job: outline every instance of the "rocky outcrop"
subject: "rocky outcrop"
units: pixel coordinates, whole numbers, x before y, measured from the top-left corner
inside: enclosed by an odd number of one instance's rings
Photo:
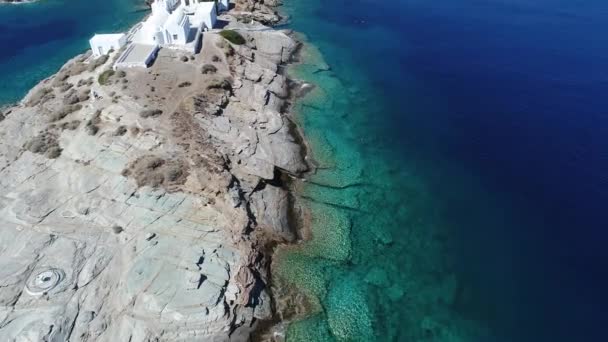
[[[97,79],[110,65],[112,58],[101,66],[84,55],[69,62],[58,75],[37,85],[19,105],[10,109],[0,125],[0,308],[0,341],[146,341],[235,340],[246,339],[255,319],[268,319],[272,314],[269,295],[266,288],[268,259],[261,250],[267,239],[293,241],[288,214],[289,198],[279,175],[297,176],[307,169],[301,148],[294,138],[290,121],[282,113],[290,92],[278,65],[287,61],[298,45],[283,31],[260,30],[260,26],[234,23],[229,25],[247,38],[247,44],[235,47],[215,32],[205,34],[201,53],[183,62],[180,53],[163,49],[151,69],[119,71],[100,84]]]
[[[276,10],[276,7],[281,4],[281,0],[236,0],[234,10],[230,12],[240,21],[249,23],[253,21],[266,25],[273,25],[278,23],[283,19]]]
[[[274,240],[293,242],[296,238],[295,232],[293,231],[289,221],[289,213],[290,203],[289,194],[286,190],[276,186],[270,185],[265,185],[264,188],[257,190],[251,197],[251,206],[253,215],[256,217],[256,222],[259,227],[265,230],[266,233],[272,236]]]

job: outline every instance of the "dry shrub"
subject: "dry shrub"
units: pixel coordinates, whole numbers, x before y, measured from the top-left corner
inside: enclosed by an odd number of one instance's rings
[[[46,156],[50,159],[54,159],[58,158],[61,154],[62,151],[60,147],[58,146],[53,146],[51,147],[50,147],[46,154]]]
[[[183,184],[186,180],[188,174],[185,162],[175,159],[166,159],[156,156],[143,156],[131,163],[127,169],[123,170],[122,175],[126,177],[133,177],[139,187],[146,186],[156,187]]]
[[[145,118],[155,117],[159,116],[163,114],[163,111],[159,109],[145,109],[140,112],[140,117]]]
[[[80,79],[77,84],[78,87],[84,86],[86,85],[91,86],[94,82],[94,78],[92,77],[90,77],[86,79]]]
[[[90,89],[84,89],[79,92],[78,93],[75,89],[71,89],[64,97],[62,102],[66,105],[70,105],[74,104],[88,100],[89,98]]]
[[[85,127],[87,134],[93,136],[97,134],[99,130],[99,127],[96,125],[90,124],[90,120]]]
[[[49,132],[43,132],[43,133],[33,138],[24,145],[24,148],[33,153],[40,154],[47,156],[47,158],[54,159],[60,156],[61,150],[57,141],[57,137]]]
[[[64,96],[63,100],[63,104],[66,105],[70,105],[75,104],[79,102],[79,99],[76,90],[72,89],[69,93]]]
[[[133,136],[137,136],[140,132],[140,128],[136,126],[131,126],[129,130],[131,135]]]
[[[213,74],[217,72],[217,67],[211,64],[204,64],[201,70],[202,74]]]
[[[73,87],[73,84],[69,83],[66,83],[62,84],[59,88],[60,92],[65,92],[69,90]]]
[[[101,122],[101,117],[100,119],[101,111],[97,110],[91,119],[87,121],[85,128],[85,129],[89,135],[96,135],[99,130],[99,126],[98,126]]]
[[[122,125],[118,127],[117,128],[112,135],[117,136],[122,136],[126,134],[127,132],[127,126],[123,125]]]
[[[60,128],[63,130],[75,130],[79,127],[80,123],[80,121],[78,120],[72,120],[74,121],[65,122],[61,124]]]
[[[93,61],[89,64],[88,70],[92,72],[93,71],[98,67],[106,63],[109,57],[108,55],[103,55]]]
[[[227,45],[224,49],[226,56],[230,57],[235,55],[235,50],[231,45]]]
[[[67,67],[65,71],[67,75],[72,76],[79,75],[83,73],[83,72],[87,70],[87,65],[79,61],[75,61],[77,62],[72,63]]]
[[[218,89],[231,90],[232,86],[230,81],[226,79],[213,79],[215,80],[210,80],[207,86],[207,89],[211,90],[212,89]]]
[[[229,103],[229,92],[222,90],[212,90],[188,98],[184,103],[190,112],[206,114],[217,116],[222,114],[223,111]]]
[[[67,116],[68,115],[81,109],[83,105],[77,104],[70,104],[68,105],[64,105],[56,111],[50,114],[48,120],[50,122],[55,122],[61,120]]]
[[[79,75],[83,73],[83,72],[87,70],[87,66],[82,61],[78,60],[64,67],[57,73],[53,79],[52,84],[53,87],[58,87],[62,86],[69,77]]]
[[[183,170],[181,166],[182,165],[178,165],[174,164],[168,166],[166,171],[165,172],[165,176],[167,181],[171,182],[175,182],[180,179],[180,178],[183,174]]]
[[[101,73],[98,77],[98,83],[101,85],[106,85],[109,83],[110,79],[115,73],[115,71],[111,69],[108,69]]]
[[[27,104],[29,106],[34,106],[40,104],[42,104],[49,100],[54,98],[55,97],[52,89],[47,87],[42,87],[38,89],[30,96],[30,97]]]

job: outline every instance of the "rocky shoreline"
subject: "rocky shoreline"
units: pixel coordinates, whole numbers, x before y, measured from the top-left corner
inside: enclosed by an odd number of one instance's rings
[[[291,61],[299,46],[288,31],[273,30],[261,24],[277,24],[281,19],[270,1],[238,0],[234,9],[220,19],[245,38],[245,44],[235,46],[215,31],[204,35],[202,51],[197,56],[163,48],[151,69],[110,70],[118,51],[107,60],[94,60],[87,54],[72,59],[56,74],[34,87],[19,105],[3,110],[0,125],[0,216],[4,229],[0,230],[0,340],[99,341],[133,341],[248,340],[259,322],[272,320],[274,308],[269,290],[271,249],[273,244],[294,242],[299,238],[293,220],[298,214],[288,188],[289,179],[300,177],[311,168],[306,161],[306,149],[295,125],[288,117],[289,103],[300,90],[283,73],[283,66]]]

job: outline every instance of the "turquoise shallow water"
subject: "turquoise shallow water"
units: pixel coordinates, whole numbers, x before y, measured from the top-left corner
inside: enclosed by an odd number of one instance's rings
[[[312,147],[315,160],[319,163],[319,170],[298,188],[301,201],[312,211],[312,241],[279,253],[275,276],[292,284],[308,295],[314,309],[312,316],[291,325],[287,335],[289,341],[379,340],[397,340],[468,341],[484,336],[483,331],[475,322],[470,322],[453,308],[461,290],[450,253],[447,228],[442,222],[432,201],[432,195],[421,177],[417,175],[416,165],[407,165],[403,160],[395,160],[375,142],[373,135],[361,134],[375,125],[370,122],[368,98],[362,95],[368,89],[346,84],[330,72],[318,72],[319,60],[313,55],[306,55],[308,62],[292,70],[292,76],[317,84],[317,88],[298,104],[301,124]]]
[[[87,49],[89,38],[96,32],[113,32],[127,29],[145,15],[145,8],[140,0],[43,0],[39,2],[15,5],[0,5],[0,75],[0,106],[20,100],[33,85],[54,73],[69,59]]]
[[[376,41],[380,45],[385,44],[383,31],[347,31],[354,28],[322,21],[319,16],[320,3],[315,1],[293,1],[286,4],[285,10],[293,16],[292,27],[310,35],[308,44],[303,53],[303,63],[290,71],[293,77],[315,84],[316,88],[295,106],[298,116],[319,168],[306,182],[298,185],[298,192],[301,202],[312,211],[312,240],[301,246],[289,248],[278,253],[274,272],[277,281],[294,285],[307,296],[311,314],[291,324],[287,332],[287,341],[328,341],[339,340],[360,341],[381,340],[426,341],[470,341],[488,336],[483,326],[465,316],[456,309],[462,293],[451,250],[449,227],[442,219],[431,192],[422,174],[424,170],[420,161],[402,159],[382,136],[387,117],[382,114],[385,107],[383,94],[357,65],[355,40],[358,35],[367,35],[362,41]],[[331,65],[326,65],[324,58],[310,43],[318,46]],[[387,54],[386,67],[392,57]]]

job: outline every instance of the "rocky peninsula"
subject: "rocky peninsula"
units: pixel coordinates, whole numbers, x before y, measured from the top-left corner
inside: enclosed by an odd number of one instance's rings
[[[111,65],[119,52],[95,61],[88,52],[67,62],[58,73],[40,83],[18,104],[3,111],[0,124],[0,221],[0,341],[247,341],[257,322],[270,319],[274,313],[268,286],[269,244],[297,239],[291,223],[291,198],[286,184],[289,177],[298,177],[308,169],[298,132],[286,113],[293,90],[282,69],[299,47],[289,32],[265,27],[280,20],[270,1],[239,0],[230,12],[221,16],[227,25],[223,30],[232,30],[244,38],[243,45],[228,41],[219,29],[204,34],[201,52],[193,55],[163,48],[150,69],[112,70]]]

